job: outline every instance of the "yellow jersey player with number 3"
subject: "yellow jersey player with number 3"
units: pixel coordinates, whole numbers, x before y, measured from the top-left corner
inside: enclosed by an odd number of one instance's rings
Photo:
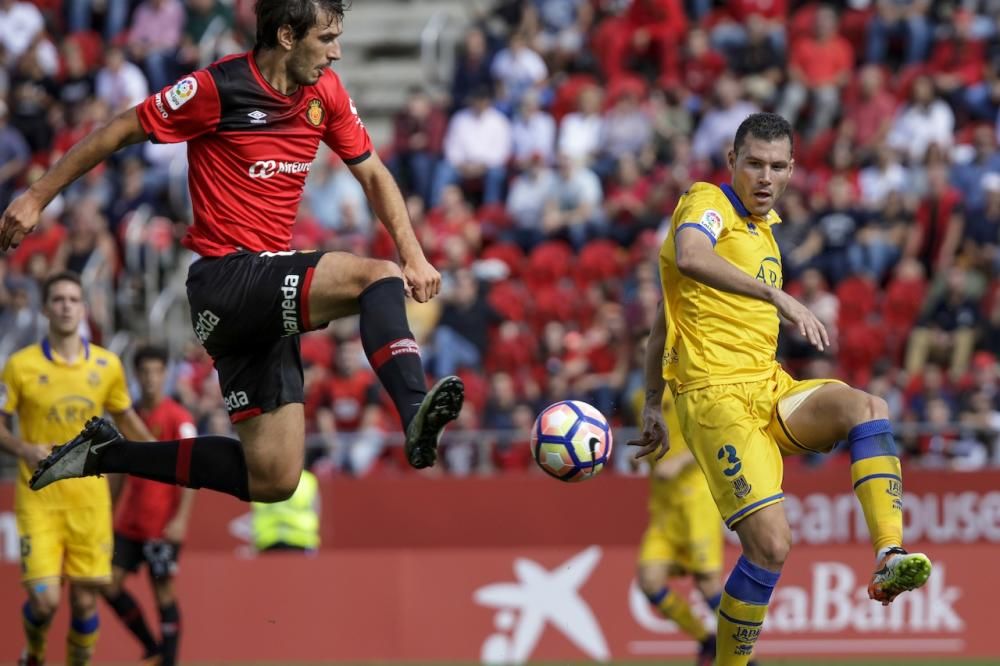
[[[888,605],[898,594],[924,585],[932,568],[927,556],[902,549],[902,479],[885,401],[835,380],[794,381],[775,360],[780,316],[822,351],[829,343],[827,333],[814,314],[782,290],[782,262],[771,228],[782,221],[772,208],[789,182],[794,166],[791,126],[777,114],[759,113],[749,116],[738,128],[728,157],[733,184],[720,186],[696,182],[678,203],[660,253],[660,270],[668,329],[662,374],[674,395],[682,434],[706,479],[725,524],[738,534],[743,552],[726,583],[718,614],[718,666],[745,666],[751,656],[765,618],[767,607],[792,542],[782,502],[783,456],[809,452],[829,453],[839,440],[848,442],[853,487],[861,505],[876,554],[876,568],[868,588],[870,598]],[[644,423],[642,441],[649,445],[661,434]],[[647,367],[647,389],[655,389],[651,368]]]
[[[17,415],[18,435],[13,434],[9,421],[0,425],[0,446],[21,459],[15,491],[15,513],[21,544],[22,580],[29,596],[22,609],[27,646],[19,662],[20,666],[34,666],[44,663],[47,631],[58,606],[63,576],[69,580],[71,615],[66,661],[67,666],[85,666],[90,663],[98,632],[97,599],[99,588],[111,580],[112,536],[110,492],[107,479],[98,477],[75,479],[34,492],[27,484],[38,462],[48,455],[53,444],[72,438],[89,418],[109,411],[122,428],[138,439],[153,439],[132,409],[121,362],[115,354],[81,338],[78,331],[85,312],[80,278],[73,273],[60,273],[46,280],[42,290],[43,309],[50,324],[46,338],[13,354],[3,368],[0,407],[7,417]]]

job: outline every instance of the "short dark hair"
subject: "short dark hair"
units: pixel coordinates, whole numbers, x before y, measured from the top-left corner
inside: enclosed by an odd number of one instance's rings
[[[77,285],[82,290],[83,289],[81,277],[77,273],[70,271],[63,271],[52,275],[45,279],[42,286],[42,304],[47,303],[51,291],[54,285],[60,282],[70,282]]]
[[[760,112],[749,115],[739,126],[735,135],[733,149],[737,154],[749,135],[765,141],[774,141],[784,137],[788,138],[791,150],[794,154],[794,141],[792,128],[789,122],[780,115],[768,112]]]
[[[138,371],[143,363],[150,360],[159,361],[165,366],[169,363],[169,355],[166,349],[162,347],[154,345],[145,345],[138,348],[135,352],[133,358],[133,368]]]
[[[286,25],[291,27],[295,39],[301,39],[316,23],[320,9],[330,13],[336,20],[342,20],[345,12],[350,6],[352,0],[257,0],[255,7],[256,19],[256,48],[275,48],[277,44],[277,32],[281,26]]]

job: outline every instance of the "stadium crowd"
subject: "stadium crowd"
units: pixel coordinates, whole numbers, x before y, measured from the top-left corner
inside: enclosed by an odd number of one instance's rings
[[[393,140],[379,148],[405,192],[414,226],[445,283],[441,297],[408,312],[430,375],[461,374],[467,386],[467,408],[444,442],[443,473],[472,474],[533,467],[526,442],[535,413],[547,403],[571,397],[590,401],[618,426],[633,426],[641,400],[643,343],[660,294],[655,261],[665,225],[679,196],[693,181],[725,182],[727,145],[741,120],[757,109],[775,110],[792,120],[798,132],[794,180],[780,203],[784,287],[811,307],[831,332],[832,349],[818,354],[792,331],[783,329],[780,358],[797,376],[839,376],[887,399],[908,455],[928,465],[970,469],[1000,458],[1000,157],[1000,1],[858,0],[834,4],[785,0],[503,0],[470,24],[458,49],[452,78],[443,93],[417,84],[395,118]],[[0,208],[91,128],[195,68],[253,44],[252,0],[38,0],[0,0]],[[48,207],[41,227],[12,255],[0,258],[0,357],[38,339],[38,280],[67,267],[110,290],[91,290],[90,337],[107,342],[118,332],[132,330],[136,340],[154,335],[133,312],[149,261],[165,274],[187,269],[177,244],[187,219],[183,145],[144,144],[98,167]],[[405,472],[393,409],[366,363],[354,321],[346,321],[303,337],[309,423],[321,471],[355,474]],[[346,167],[324,151],[311,170],[292,247],[338,249],[389,259],[393,246]],[[190,340],[174,366],[173,389],[206,433],[231,433],[211,362],[188,329]],[[144,247],[137,260],[124,260],[137,233]]]

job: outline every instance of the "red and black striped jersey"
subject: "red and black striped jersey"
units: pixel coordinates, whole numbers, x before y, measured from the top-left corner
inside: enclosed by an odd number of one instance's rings
[[[258,252],[288,250],[305,181],[322,140],[349,165],[367,160],[373,150],[370,138],[338,76],[328,68],[315,85],[303,86],[290,96],[274,90],[259,72],[251,52],[224,58],[145,99],[137,108],[140,123],[152,141],[163,143],[188,142],[189,183],[194,219],[182,243],[201,256],[220,256],[242,249]]]

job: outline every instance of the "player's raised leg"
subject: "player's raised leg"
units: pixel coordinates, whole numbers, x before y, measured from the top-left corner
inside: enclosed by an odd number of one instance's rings
[[[782,502],[763,507],[741,519],[734,527],[741,541],[743,552],[726,582],[719,608],[717,636],[718,647],[717,666],[745,666],[749,661],[763,624],[772,593],[779,579],[781,570],[791,546],[791,534]]]
[[[67,636],[66,657],[66,666],[89,666],[97,642],[99,630],[99,618],[97,611],[98,588],[94,585],[73,581],[70,585],[71,620],[70,629]]]
[[[884,400],[839,383],[831,383],[817,389],[786,419],[787,430],[802,446],[819,450],[828,450],[833,442],[847,439],[851,457],[851,474],[854,490],[863,511],[876,555],[876,567],[868,591],[872,599],[888,604],[900,593],[922,587],[931,573],[931,561],[923,553],[907,553],[903,548],[902,481],[900,463],[888,416],[888,407]]]
[[[349,314],[359,313],[362,343],[371,365],[396,406],[406,432],[406,454],[411,465],[420,469],[434,464],[438,442],[445,425],[457,417],[463,402],[464,388],[460,379],[453,376],[442,378],[429,391],[426,385],[418,346],[408,325],[405,308],[406,286],[401,268],[392,262],[359,257],[347,253],[329,252],[320,259],[308,288],[308,311],[311,325],[320,325]]]

